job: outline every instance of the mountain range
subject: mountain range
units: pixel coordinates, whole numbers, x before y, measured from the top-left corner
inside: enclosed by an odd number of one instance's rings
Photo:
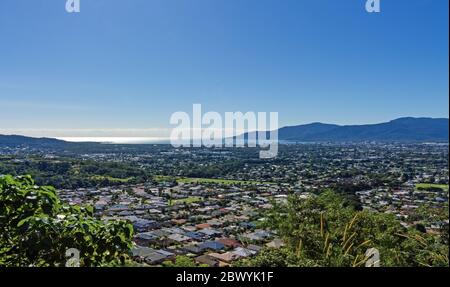
[[[420,118],[406,117],[393,120],[388,122],[376,124],[354,125],[342,125],[319,123],[314,123],[302,125],[284,127],[279,129],[279,140],[299,142],[360,142],[367,141],[390,142],[448,142],[449,138],[449,119],[445,118]],[[245,137],[249,136],[246,133]]]
[[[376,124],[356,125],[342,125],[319,123],[314,123],[302,125],[284,127],[279,129],[279,140],[294,142],[364,142],[368,141],[383,142],[449,142],[449,119],[445,118],[420,118],[406,117],[393,120],[388,122]],[[50,138],[36,138],[14,135],[0,135],[0,146],[30,146],[46,148],[55,147],[63,147],[70,143],[59,140]],[[248,138],[248,134],[245,134],[245,138]]]

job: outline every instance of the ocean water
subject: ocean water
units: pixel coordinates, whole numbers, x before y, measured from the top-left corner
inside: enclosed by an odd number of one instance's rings
[[[170,144],[170,138],[158,137],[60,137],[57,139],[63,140],[69,142],[96,142],[114,144]]]
[[[57,139],[63,140],[69,142],[96,142],[108,144],[171,144],[170,138],[166,137],[57,137]],[[189,146],[193,142],[187,141],[181,144]],[[297,144],[292,142],[286,142],[283,144]],[[253,140],[252,144],[258,144],[258,141],[254,142]],[[250,142],[246,140],[247,145]]]

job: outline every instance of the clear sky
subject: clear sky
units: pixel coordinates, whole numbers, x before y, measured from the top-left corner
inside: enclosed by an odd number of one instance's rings
[[[168,128],[171,114],[177,111],[191,111],[193,103],[201,103],[205,111],[242,111],[279,112],[280,126],[315,122],[358,124],[382,122],[405,116],[449,117],[448,0],[381,0],[381,13],[371,15],[365,11],[365,0],[81,0],[81,13],[71,14],[65,12],[65,0],[0,0],[0,132],[34,130],[33,135],[54,135],[49,130],[71,130],[68,136],[87,135],[79,130],[150,129]]]

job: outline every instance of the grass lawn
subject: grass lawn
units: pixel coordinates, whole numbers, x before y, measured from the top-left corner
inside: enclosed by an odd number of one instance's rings
[[[170,176],[158,175],[154,175],[153,178],[155,181],[160,182],[165,181],[169,181],[173,179],[175,177]]]
[[[212,183],[224,185],[248,185],[269,184],[275,184],[270,182],[253,181],[233,180],[225,179],[203,178],[194,178],[176,177],[176,181],[179,183]],[[165,181],[169,180],[174,179],[174,177],[168,176],[162,176],[158,175],[153,177],[157,181]]]
[[[419,188],[427,189],[428,188],[440,188],[447,191],[449,190],[449,186],[444,184],[434,184],[424,183],[420,183],[415,185],[416,189]]]
[[[133,179],[133,177],[123,179],[121,178],[115,178],[110,176],[106,176],[94,175],[95,176],[91,176],[90,178],[97,181],[101,181],[106,179],[107,180],[111,182],[127,183]]]
[[[226,185],[235,185],[239,184],[246,185],[269,184],[273,184],[274,183],[255,181],[247,181],[237,180],[221,179],[201,178],[180,178],[176,180],[181,183],[214,183]]]

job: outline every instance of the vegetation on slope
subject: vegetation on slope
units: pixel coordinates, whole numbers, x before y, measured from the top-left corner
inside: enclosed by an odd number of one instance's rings
[[[381,266],[449,266],[448,226],[442,226],[443,232],[447,232],[447,236],[436,236],[421,232],[413,228],[404,228],[393,215],[363,211],[358,211],[346,204],[343,198],[330,191],[326,191],[319,196],[303,199],[295,195],[290,196],[287,203],[277,203],[267,215],[267,226],[277,233],[287,245],[280,249],[267,249],[254,258],[239,261],[236,266],[274,267],[279,266],[322,266],[339,267],[348,266],[357,267],[364,266],[369,258],[366,253],[369,248],[376,248],[379,253]]]

